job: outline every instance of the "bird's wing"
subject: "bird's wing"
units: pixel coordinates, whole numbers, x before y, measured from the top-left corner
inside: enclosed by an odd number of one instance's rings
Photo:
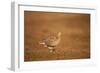
[[[47,38],[46,39],[45,41],[53,42],[58,39],[54,36],[51,36]]]

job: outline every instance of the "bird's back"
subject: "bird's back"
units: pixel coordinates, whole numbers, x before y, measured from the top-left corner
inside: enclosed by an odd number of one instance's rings
[[[61,38],[59,37],[57,36],[59,35],[52,35],[48,37],[44,40],[44,41],[46,45],[51,46],[55,46],[59,44]]]

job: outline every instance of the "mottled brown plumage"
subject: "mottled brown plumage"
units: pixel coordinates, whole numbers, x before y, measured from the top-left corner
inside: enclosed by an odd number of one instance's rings
[[[41,44],[45,45],[43,46],[46,47],[51,51],[49,52],[53,52],[55,49],[54,48],[60,43],[61,37],[61,32],[60,32],[55,35],[51,35],[46,38],[45,37],[45,41],[44,39],[40,44]]]

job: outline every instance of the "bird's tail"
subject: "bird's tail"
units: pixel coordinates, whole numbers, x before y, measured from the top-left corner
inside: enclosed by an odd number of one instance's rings
[[[44,45],[42,46],[47,47],[45,43],[43,42],[39,42],[39,44]]]
[[[39,44],[44,44],[42,45],[46,44],[43,42],[39,42]]]

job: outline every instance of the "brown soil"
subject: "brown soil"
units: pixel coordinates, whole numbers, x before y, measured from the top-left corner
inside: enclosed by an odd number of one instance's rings
[[[79,59],[83,59],[90,58],[90,15],[88,14],[71,13],[64,13],[48,12],[39,12],[29,11],[25,11],[24,14],[24,46],[24,61],[34,61],[51,60],[56,60]],[[51,53],[50,53],[48,48],[44,47],[44,46],[39,44],[44,38],[52,33],[58,33],[56,32],[60,32],[62,33],[61,37],[61,41],[57,46],[55,52]]]

